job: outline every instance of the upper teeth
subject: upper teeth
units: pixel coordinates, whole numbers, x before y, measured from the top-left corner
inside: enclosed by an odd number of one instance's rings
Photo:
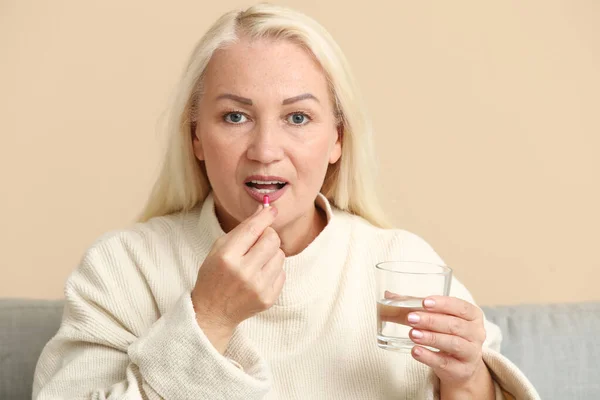
[[[262,181],[252,180],[251,183],[258,184],[285,184],[285,182],[277,181]]]

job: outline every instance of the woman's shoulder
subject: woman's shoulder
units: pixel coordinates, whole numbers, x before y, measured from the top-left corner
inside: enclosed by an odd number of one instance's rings
[[[419,235],[408,230],[397,228],[381,228],[373,225],[363,218],[355,215],[347,215],[353,222],[353,249],[370,255],[368,262],[373,263],[387,261],[418,261],[441,265],[447,265],[432,245]],[[452,283],[450,295],[475,303],[471,293],[453,273]]]
[[[197,210],[193,210],[189,212],[177,212],[167,215],[154,217],[144,222],[134,222],[125,227],[108,231],[96,237],[89,248],[110,245],[128,244],[131,245],[137,243],[148,242],[167,243],[176,240],[181,236],[185,234],[186,229],[189,229],[189,223],[193,221],[197,221]]]
[[[359,216],[346,213],[348,218],[352,221],[353,240],[355,247],[360,247],[368,249],[381,259],[410,260],[437,263],[443,263],[442,259],[430,244],[422,237],[418,234],[406,229],[398,228],[382,228],[374,225],[365,219]]]
[[[127,227],[108,231],[98,236],[88,247],[83,254],[80,267],[101,265],[105,268],[114,267],[120,269],[129,264],[136,268],[147,268],[153,265],[163,264],[166,258],[174,258],[179,257],[183,254],[193,252],[186,233],[197,219],[197,211],[193,210],[187,213],[179,212],[167,215],[155,217],[145,222],[136,222]]]

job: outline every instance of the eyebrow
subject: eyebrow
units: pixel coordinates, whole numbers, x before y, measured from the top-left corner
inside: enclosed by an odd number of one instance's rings
[[[230,99],[244,104],[251,105],[253,104],[252,100],[250,99],[239,96],[232,94],[227,93],[219,95],[216,99],[216,100],[225,99]]]
[[[229,99],[244,104],[249,105],[253,105],[253,101],[251,99],[243,97],[228,93],[217,96],[216,100],[225,99]],[[283,100],[282,105],[285,105],[307,99],[312,99],[319,103],[319,100],[315,96],[310,93],[305,93],[300,95],[296,96]]]
[[[311,99],[317,101],[315,102],[319,102],[319,101],[315,96],[310,93],[305,93],[294,97],[283,100],[282,104],[284,105],[289,104],[306,99]]]

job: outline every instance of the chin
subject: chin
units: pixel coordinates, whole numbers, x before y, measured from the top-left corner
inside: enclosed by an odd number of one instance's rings
[[[297,207],[291,207],[291,213],[288,207],[283,207],[283,204],[281,204],[282,208],[278,207],[277,203],[274,203],[274,206],[278,208],[278,214],[274,222],[271,226],[275,229],[282,228],[292,225],[305,219],[309,219],[312,216],[310,207],[301,209]],[[314,207],[314,203],[310,205]]]

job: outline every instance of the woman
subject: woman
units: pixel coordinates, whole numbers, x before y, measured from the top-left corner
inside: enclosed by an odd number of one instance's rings
[[[259,5],[221,17],[195,48],[172,105],[170,140],[165,163],[139,223],[131,229],[105,234],[87,251],[78,269],[69,277],[65,291],[67,302],[61,328],[43,351],[36,370],[33,398],[156,399],[355,399],[456,398],[493,399],[513,395],[520,399],[538,398],[535,390],[520,371],[498,353],[500,331],[486,320],[463,285],[454,279],[451,295],[429,298],[418,322],[402,321],[414,327],[411,336],[416,345],[411,354],[382,351],[375,344],[374,266],[378,261],[407,259],[443,263],[434,251],[420,237],[402,230],[387,229],[374,195],[369,132],[345,59],[327,32],[312,19],[291,10],[270,5]],[[270,196],[271,207],[261,206],[264,194]],[[421,346],[433,344],[443,352],[435,353]]]

